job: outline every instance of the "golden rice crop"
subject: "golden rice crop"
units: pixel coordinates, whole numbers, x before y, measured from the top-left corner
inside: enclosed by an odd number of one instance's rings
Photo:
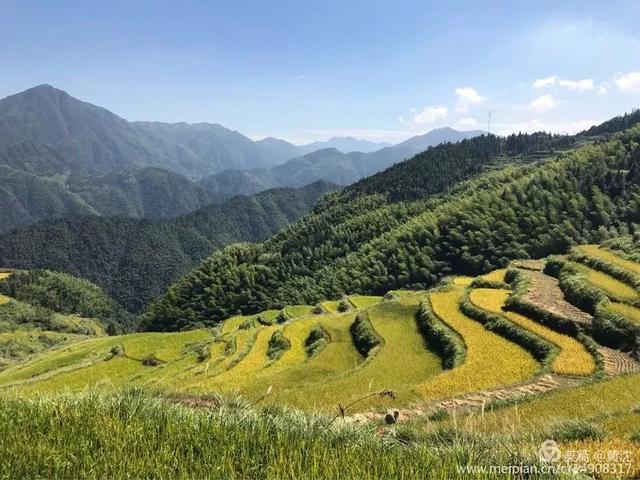
[[[473,277],[465,276],[455,276],[453,280],[453,284],[457,286],[469,286],[473,281]]]
[[[627,304],[618,302],[610,302],[607,306],[607,308],[618,314],[622,316],[628,320],[640,326],[640,309],[636,307],[631,306]]]
[[[552,371],[559,374],[574,375],[590,375],[595,371],[596,365],[593,357],[579,341],[572,337],[554,331],[520,314],[513,312],[506,312],[502,309],[510,291],[501,289],[473,289],[470,294],[470,301],[480,308],[491,312],[501,314],[517,325],[531,332],[555,345],[559,348],[559,352],[552,365]]]
[[[297,318],[306,316],[312,314],[314,307],[307,305],[289,305],[284,308],[285,313],[292,318]]]
[[[359,309],[366,308],[370,307],[378,303],[382,300],[382,297],[378,296],[354,295],[349,296],[349,300],[355,307]]]
[[[281,359],[249,376],[245,375],[230,377],[225,389],[237,389],[241,393],[251,399],[260,398],[270,389],[274,398],[281,402],[302,406],[318,405],[317,391],[321,390],[329,379],[337,375],[342,375],[352,371],[362,364],[363,359],[354,346],[349,329],[354,320],[355,313],[346,313],[307,317],[285,326],[283,333],[291,342],[291,349],[285,352]],[[310,330],[317,325],[322,326],[332,339],[325,348],[311,358],[307,358],[304,348],[304,342]],[[228,371],[231,375],[234,369]]]
[[[574,248],[579,252],[589,256],[595,257],[632,272],[640,275],[640,264],[623,258],[616,255],[610,251],[602,248],[598,245],[581,245]]]
[[[338,309],[339,301],[323,301],[325,302],[321,302],[321,304],[325,309],[328,313],[338,313]]]
[[[0,295],[0,305],[7,303],[11,300],[9,297],[2,295]]]
[[[4,279],[11,275],[11,273],[9,272],[0,272],[0,280]]]
[[[638,293],[630,286],[614,278],[609,275],[578,263],[572,263],[573,266],[580,272],[585,275],[590,283],[604,291],[607,295],[613,299],[633,302],[638,300]]]
[[[504,282],[507,269],[498,269],[493,271],[482,276],[481,278],[487,281],[496,282]]]
[[[467,355],[464,363],[455,369],[444,372],[418,387],[418,391],[424,399],[433,399],[520,382],[534,375],[539,365],[528,352],[515,344],[487,330],[479,323],[467,317],[459,311],[458,307],[464,293],[462,288],[457,288],[450,291],[432,293],[430,297],[434,312],[440,319],[459,334],[463,339],[467,348]]]
[[[525,433],[529,431],[539,432],[542,426],[569,419],[585,419],[602,423],[616,417],[620,413],[632,413],[637,406],[640,395],[640,373],[612,378],[595,383],[588,383],[575,387],[555,390],[514,405],[502,407],[494,411],[487,411],[482,415],[469,419],[469,427],[475,430],[513,432]],[[629,433],[629,425],[619,425],[613,432],[620,434]]]

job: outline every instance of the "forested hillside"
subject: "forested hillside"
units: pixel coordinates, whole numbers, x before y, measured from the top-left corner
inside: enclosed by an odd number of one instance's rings
[[[171,330],[197,323],[212,324],[238,311],[254,312],[287,304],[314,303],[323,298],[338,298],[346,292],[380,294],[396,288],[425,288],[451,273],[476,274],[506,265],[510,259],[536,257],[566,251],[571,244],[591,241],[634,230],[640,219],[640,127],[635,127],[606,141],[581,147],[570,153],[553,153],[577,141],[569,137],[515,135],[503,140],[490,136],[435,148],[325,199],[310,213],[261,245],[237,244],[216,253],[174,285],[148,312],[146,327],[153,330]]]
[[[49,311],[96,319],[110,332],[132,331],[136,328],[135,319],[97,286],[86,280],[80,279],[64,273],[41,270],[35,271],[16,271],[0,282],[0,294],[30,305],[41,307]]]
[[[22,268],[46,268],[65,272],[88,279],[98,284],[130,311],[137,312],[165,290],[167,286],[199,261],[217,249],[234,242],[243,241],[262,241],[311,209],[320,196],[335,189],[333,185],[323,182],[318,182],[301,189],[277,189],[264,192],[252,197],[239,196],[201,209],[194,213],[173,219],[159,220],[147,220],[112,217],[78,217],[46,221],[7,233],[0,238],[0,265]]]

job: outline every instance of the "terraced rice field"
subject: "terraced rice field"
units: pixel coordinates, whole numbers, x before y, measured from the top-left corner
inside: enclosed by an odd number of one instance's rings
[[[604,291],[610,298],[617,301],[636,302],[638,301],[638,294],[635,289],[611,276],[599,271],[578,263],[572,263],[578,271],[585,275],[588,281],[588,282]]]
[[[110,387],[117,386],[148,374],[150,371],[163,372],[164,365],[157,367],[146,367],[141,362],[152,354],[164,364],[169,364],[182,356],[185,346],[210,337],[208,330],[195,330],[168,335],[157,333],[136,334],[117,337],[104,337],[81,341],[41,355],[25,365],[17,365],[0,372],[0,388],[17,387],[26,393],[66,390],[78,390],[98,385]],[[118,345],[124,346],[124,354],[108,360],[111,348]]]
[[[602,346],[597,349],[603,359],[604,366],[604,370],[607,375],[617,375],[630,373],[634,373],[640,371],[640,363],[636,360],[628,353]]]
[[[498,269],[486,274],[481,276],[481,278],[487,281],[494,282],[504,282],[507,269]]]
[[[11,300],[9,297],[2,295],[0,295],[0,305],[7,303]]]
[[[473,277],[465,276],[457,276],[459,277],[454,277],[453,282],[454,285],[459,286],[470,286],[473,281]]]
[[[609,422],[618,417],[631,414],[638,405],[640,396],[640,373],[612,378],[607,380],[559,390],[532,398],[526,402],[500,408],[494,411],[485,411],[484,415],[468,417],[467,422],[471,428],[482,431],[518,432],[523,433],[540,431],[540,425],[550,425],[567,420],[580,418],[602,424]],[[620,425],[620,431],[611,433],[629,434],[633,425]]]
[[[349,297],[349,301],[353,304],[355,308],[361,309],[370,307],[382,301],[382,297],[378,296],[353,295]]]
[[[337,301],[325,301],[320,303],[323,308],[329,313],[339,313],[338,309],[339,301],[335,300]]]
[[[502,315],[517,325],[529,331],[555,345],[559,350],[551,367],[552,371],[557,374],[583,376],[592,374],[596,367],[595,360],[582,344],[574,338],[554,331],[518,313],[503,311],[503,306],[511,291],[500,289],[473,289],[470,294],[470,301],[481,309]]]
[[[605,261],[634,273],[640,275],[640,264],[623,258],[606,249],[602,248],[598,245],[582,245],[574,248],[579,252],[592,257],[598,258]]]
[[[464,293],[463,289],[459,287],[446,292],[437,292],[430,295],[433,310],[439,318],[462,337],[468,350],[465,362],[457,368],[444,372],[418,387],[419,394],[425,399],[432,400],[500,386],[518,383],[535,375],[539,365],[529,353],[515,344],[487,330],[479,323],[463,315],[458,308]]]
[[[610,302],[607,306],[607,308],[629,320],[635,324],[640,326],[640,309],[636,307],[624,303],[616,302]]]
[[[240,391],[250,399],[260,398],[271,388],[274,398],[282,399],[287,390],[309,383],[322,382],[328,377],[350,371],[359,366],[364,359],[358,352],[352,342],[349,328],[353,322],[355,313],[336,314],[307,317],[284,326],[283,335],[290,340],[292,347],[278,361],[268,364],[264,363],[263,368],[255,370],[251,376],[235,376],[223,385],[217,385],[221,391]],[[327,332],[331,339],[325,348],[309,360],[303,346],[310,330],[318,324]],[[194,383],[187,380],[182,382],[180,389],[186,392],[199,394],[211,391],[211,386],[218,382],[214,373],[207,380]]]
[[[2,280],[6,278],[12,274],[9,272],[0,272],[0,280]]]
[[[307,305],[294,305],[290,306],[285,306],[284,310],[287,315],[292,318],[297,318],[306,316],[312,314],[314,307]]]

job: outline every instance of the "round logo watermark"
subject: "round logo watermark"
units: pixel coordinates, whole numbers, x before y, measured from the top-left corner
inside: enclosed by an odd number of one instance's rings
[[[543,442],[540,447],[538,451],[538,455],[540,460],[547,463],[556,462],[560,460],[561,456],[561,450],[557,442],[553,440],[549,439]]]

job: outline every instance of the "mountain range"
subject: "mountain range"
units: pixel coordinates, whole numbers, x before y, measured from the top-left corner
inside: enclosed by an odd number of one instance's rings
[[[413,137],[402,143],[366,153],[357,151],[345,153],[335,148],[325,148],[289,160],[283,164],[268,168],[245,170],[227,170],[200,180],[198,184],[216,198],[224,198],[237,193],[252,194],[268,188],[285,187],[300,187],[311,181],[324,180],[341,185],[349,185],[359,180],[389,167],[433,146],[448,142],[454,142],[482,135],[483,131],[472,131],[462,132],[449,128],[441,128]]]
[[[79,100],[49,85],[41,85],[0,100],[0,201],[6,206],[0,214],[0,232],[51,218],[59,218],[71,215],[111,215],[146,218],[171,217],[187,213],[238,194],[252,194],[266,189],[287,186],[297,187],[321,180],[345,185],[406,158],[431,145],[482,133],[441,130],[411,139],[397,146],[387,146],[375,151],[381,145],[342,136],[300,147],[274,137],[256,141],[220,125],[205,123],[200,124],[147,122],[129,122],[105,109]],[[339,151],[359,148],[367,152]]]

